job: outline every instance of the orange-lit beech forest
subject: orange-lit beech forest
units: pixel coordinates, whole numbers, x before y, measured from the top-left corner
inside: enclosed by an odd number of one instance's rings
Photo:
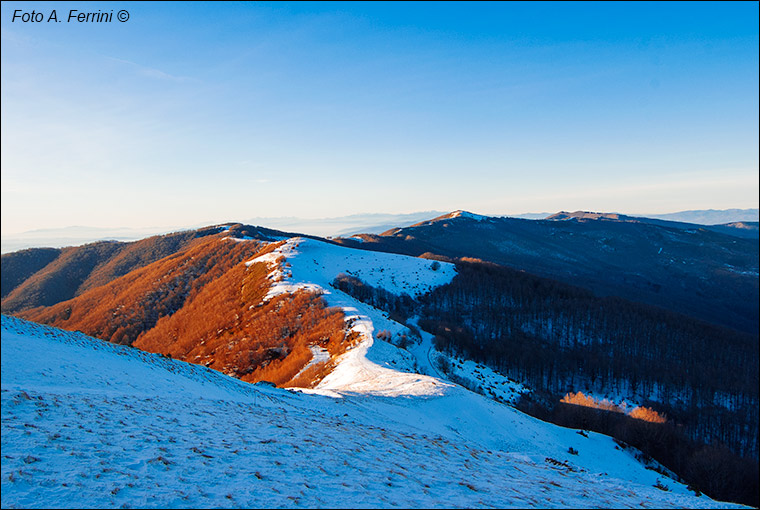
[[[236,242],[211,237],[195,240],[188,248],[54,306],[31,309],[19,315],[28,319],[71,330],[77,330],[104,340],[133,346],[193,363],[202,364],[250,382],[268,380],[279,385],[310,386],[322,379],[332,367],[332,361],[318,363],[299,373],[313,359],[310,347],[324,349],[334,356],[343,352],[356,340],[356,335],[350,332],[340,310],[328,308],[317,294],[303,291],[262,302],[268,289],[267,268],[262,262],[246,267],[245,261],[273,250],[278,244],[265,245],[256,241]]]

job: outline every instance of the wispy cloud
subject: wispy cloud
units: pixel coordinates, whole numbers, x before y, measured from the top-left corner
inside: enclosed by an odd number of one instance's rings
[[[151,78],[179,82],[193,81],[194,78],[183,76],[179,76],[168,73],[158,69],[142,65],[128,60],[111,57],[105,57],[108,59],[132,67],[137,73]]]

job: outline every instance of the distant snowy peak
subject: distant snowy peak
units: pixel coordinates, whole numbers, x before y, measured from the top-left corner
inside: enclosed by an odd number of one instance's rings
[[[450,218],[462,218],[473,219],[477,221],[481,221],[485,220],[489,218],[488,216],[480,215],[466,211],[462,210],[458,210],[446,215]]]
[[[724,224],[723,226],[728,227],[747,230],[756,231],[760,230],[760,224],[757,222],[741,221],[743,222],[736,222]]]
[[[636,218],[631,217],[615,213],[607,213],[584,211],[566,212],[568,211],[561,211],[545,218],[546,220],[561,221],[576,221],[599,220],[626,221],[636,221]]]
[[[450,213],[425,221],[412,225],[411,228],[421,226],[427,226],[437,222],[455,219],[474,220],[479,222],[492,219],[491,217],[477,214],[462,210],[457,210]],[[395,229],[382,234],[385,235],[401,229]]]

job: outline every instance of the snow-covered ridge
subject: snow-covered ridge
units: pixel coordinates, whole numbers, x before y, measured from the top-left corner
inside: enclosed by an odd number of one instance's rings
[[[403,293],[418,296],[450,281],[457,274],[453,264],[400,255],[352,249],[306,238],[292,238],[271,252],[253,259],[245,264],[265,263],[269,266],[272,285],[264,300],[284,293],[306,290],[322,293],[328,305],[342,308],[353,330],[359,333],[362,339],[359,344],[340,358],[336,368],[319,383],[316,390],[322,392],[351,392],[389,396],[408,395],[439,395],[452,385],[429,376],[413,373],[413,357],[376,338],[376,333],[383,331],[393,335],[406,331],[405,327],[387,318],[384,313],[332,287],[331,282],[341,273],[353,276],[375,287],[379,287],[399,295]]]
[[[478,221],[482,221],[490,218],[487,216],[477,214],[462,210],[458,210],[446,215],[450,218],[459,218],[459,217],[463,218],[472,219]]]
[[[684,486],[641,466],[629,452],[617,449],[610,438],[592,433],[584,434],[542,422],[455,386],[439,397],[389,398],[347,394],[337,399],[248,384],[201,367],[20,320],[2,316],[2,448],[1,507],[328,507],[669,507],[739,507],[692,495]]]
[[[417,223],[406,228],[414,229],[414,228],[433,225],[434,223],[447,221],[452,219],[461,218],[473,220],[480,222],[494,219],[491,217],[477,214],[462,210],[457,210],[447,214],[428,220]],[[385,232],[383,235],[395,235],[405,229],[397,228]]]
[[[270,297],[285,292],[289,292],[299,288],[312,288],[316,285],[328,295],[332,293],[331,282],[341,273],[356,277],[370,285],[381,288],[398,295],[405,293],[415,297],[428,292],[438,286],[449,283],[456,273],[454,264],[389,253],[368,251],[348,248],[308,238],[296,237],[288,240],[282,245],[271,252],[247,262],[247,266],[260,261],[272,265],[279,257],[285,257],[287,267],[274,269],[278,271],[271,276],[278,281],[273,285]]]

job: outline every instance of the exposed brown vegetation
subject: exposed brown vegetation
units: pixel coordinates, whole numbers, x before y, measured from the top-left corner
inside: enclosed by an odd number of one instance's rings
[[[326,307],[321,297],[314,293],[305,291],[277,296],[266,302],[261,302],[268,288],[267,267],[262,262],[247,267],[241,263],[204,289],[175,314],[162,318],[153,329],[140,336],[134,345],[140,349],[168,354],[176,358],[205,365],[250,382],[265,380],[281,385],[309,386],[316,381],[302,377],[290,384],[286,384],[313,358],[309,346],[319,346],[328,350],[332,356],[337,356],[355,341],[356,335],[347,333],[343,313],[339,310]],[[322,367],[316,365],[311,372],[316,380]]]
[[[654,423],[664,423],[667,421],[667,417],[665,414],[661,414],[654,410],[648,407],[638,406],[632,410],[629,414],[630,417],[637,419]]]
[[[575,393],[570,392],[566,394],[561,400],[561,402],[571,404],[578,405],[615,412],[624,412],[623,408],[613,403],[606,399],[601,400],[597,400],[590,396],[587,396],[581,392]]]
[[[648,407],[638,406],[628,412],[625,403],[618,405],[606,399],[598,400],[581,392],[574,393],[570,392],[565,395],[561,400],[562,403],[571,404],[600,409],[612,412],[625,413],[632,418],[655,423],[664,423],[668,420],[665,414],[661,414],[654,410]]]
[[[173,254],[181,252],[213,237],[220,238],[227,237],[271,241],[273,236],[282,238],[286,233],[274,230],[235,223],[224,226],[214,226],[154,236],[134,242],[98,242],[60,249],[46,248],[34,248],[2,255],[2,313],[15,313],[41,306],[50,306],[78,296],[88,291]]]
[[[192,247],[164,258],[115,280],[86,292],[76,298],[48,307],[35,308],[19,314],[25,318],[71,330],[79,330],[89,335],[120,344],[131,344],[139,334],[152,328],[162,316],[170,315],[182,307],[187,299],[196,293],[209,282],[219,277],[234,265],[253,256],[259,246],[257,242],[237,243],[212,238],[200,241]]]
[[[82,294],[88,290],[108,283],[123,275],[190,247],[195,243],[204,241],[204,237],[220,233],[218,227],[210,227],[193,231],[186,231],[151,237],[138,241],[126,243],[116,242],[97,242],[79,246],[60,249],[36,248],[3,255],[2,260],[3,296],[2,307],[3,313],[15,313],[40,306],[51,306]]]
[[[34,249],[27,249],[7,254],[1,256],[1,264],[2,268],[0,282],[0,295],[4,298],[11,292],[29,278],[49,264],[60,255],[61,250],[53,248],[36,248]]]
[[[2,299],[2,312],[7,313],[13,313],[37,306],[49,306],[75,296],[78,289],[88,276],[99,264],[117,254],[122,247],[120,243],[98,242],[75,248],[63,248],[56,258],[27,278],[19,284]],[[2,271],[6,272],[5,259],[4,255]],[[8,257],[15,255],[11,253]]]

